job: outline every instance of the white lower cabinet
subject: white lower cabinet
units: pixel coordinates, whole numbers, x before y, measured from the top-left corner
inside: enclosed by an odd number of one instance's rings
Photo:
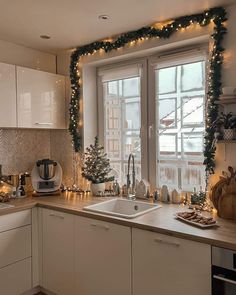
[[[133,295],[184,295],[211,295],[211,250],[209,245],[151,232],[137,229],[132,229],[132,253],[133,267],[132,271],[133,275]]]
[[[76,264],[75,268],[76,274],[76,294],[81,295],[131,295],[131,229],[128,227],[93,219],[81,217],[76,217],[76,247],[75,260]]]
[[[16,263],[12,264],[0,269],[0,294],[3,295],[19,295],[31,289],[32,288],[31,275],[31,258],[27,258]]]
[[[75,295],[74,288],[74,219],[74,215],[47,209],[43,209],[42,212],[42,287],[59,295]]]
[[[32,273],[31,232],[31,210],[27,210],[19,212],[0,216],[0,295],[19,295],[31,289],[32,287]]]

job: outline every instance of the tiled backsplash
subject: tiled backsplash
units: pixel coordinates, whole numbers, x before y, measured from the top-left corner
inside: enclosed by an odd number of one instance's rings
[[[28,171],[30,173],[34,165],[37,160],[45,158],[50,158],[57,161],[61,164],[63,171],[63,183],[66,185],[73,185],[73,165],[74,161],[71,142],[71,138],[69,132],[65,130],[43,130],[21,129],[0,129],[0,163],[2,166],[3,174],[16,174]],[[80,174],[77,183],[82,184]],[[76,170],[79,174],[80,170],[77,164]]]
[[[36,130],[4,129],[0,129],[0,164],[2,164],[4,174],[15,174],[24,172],[31,171],[37,159],[50,158],[50,131],[46,130]]]

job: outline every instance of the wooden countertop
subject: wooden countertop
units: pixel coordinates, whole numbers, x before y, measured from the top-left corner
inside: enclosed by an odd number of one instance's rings
[[[0,209],[0,215],[7,214],[32,208],[36,206],[51,209],[53,209],[64,212],[106,221],[116,223],[121,225],[143,229],[187,239],[209,244],[215,246],[236,250],[236,222],[223,219],[214,216],[217,220],[219,227],[215,227],[210,229],[203,229],[189,225],[174,218],[174,213],[188,209],[187,207],[170,204],[161,204],[162,208],[153,211],[133,219],[127,219],[93,213],[83,210],[83,207],[89,205],[101,202],[112,198],[104,197],[93,197],[89,195],[82,195],[84,196],[69,192],[57,196],[39,197],[29,197],[22,199],[11,200],[10,204],[14,205],[14,207],[6,209]]]

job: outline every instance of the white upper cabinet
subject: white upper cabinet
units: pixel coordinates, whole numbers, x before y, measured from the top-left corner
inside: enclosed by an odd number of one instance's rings
[[[64,76],[31,69],[22,67],[17,67],[17,111],[18,127],[23,128],[38,128],[61,129],[66,129],[65,100],[65,78]]]
[[[0,64],[0,127],[6,128],[7,127],[11,128],[13,127],[17,127],[16,112],[16,84],[15,71],[15,67],[16,66],[7,64],[1,63]]]

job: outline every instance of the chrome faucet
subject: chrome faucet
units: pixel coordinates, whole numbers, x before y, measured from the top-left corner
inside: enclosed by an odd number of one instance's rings
[[[129,156],[128,161],[128,165],[127,182],[127,198],[131,200],[134,200],[135,198],[135,170],[134,155],[131,153]],[[131,159],[132,161],[132,185],[131,187],[130,172]]]

